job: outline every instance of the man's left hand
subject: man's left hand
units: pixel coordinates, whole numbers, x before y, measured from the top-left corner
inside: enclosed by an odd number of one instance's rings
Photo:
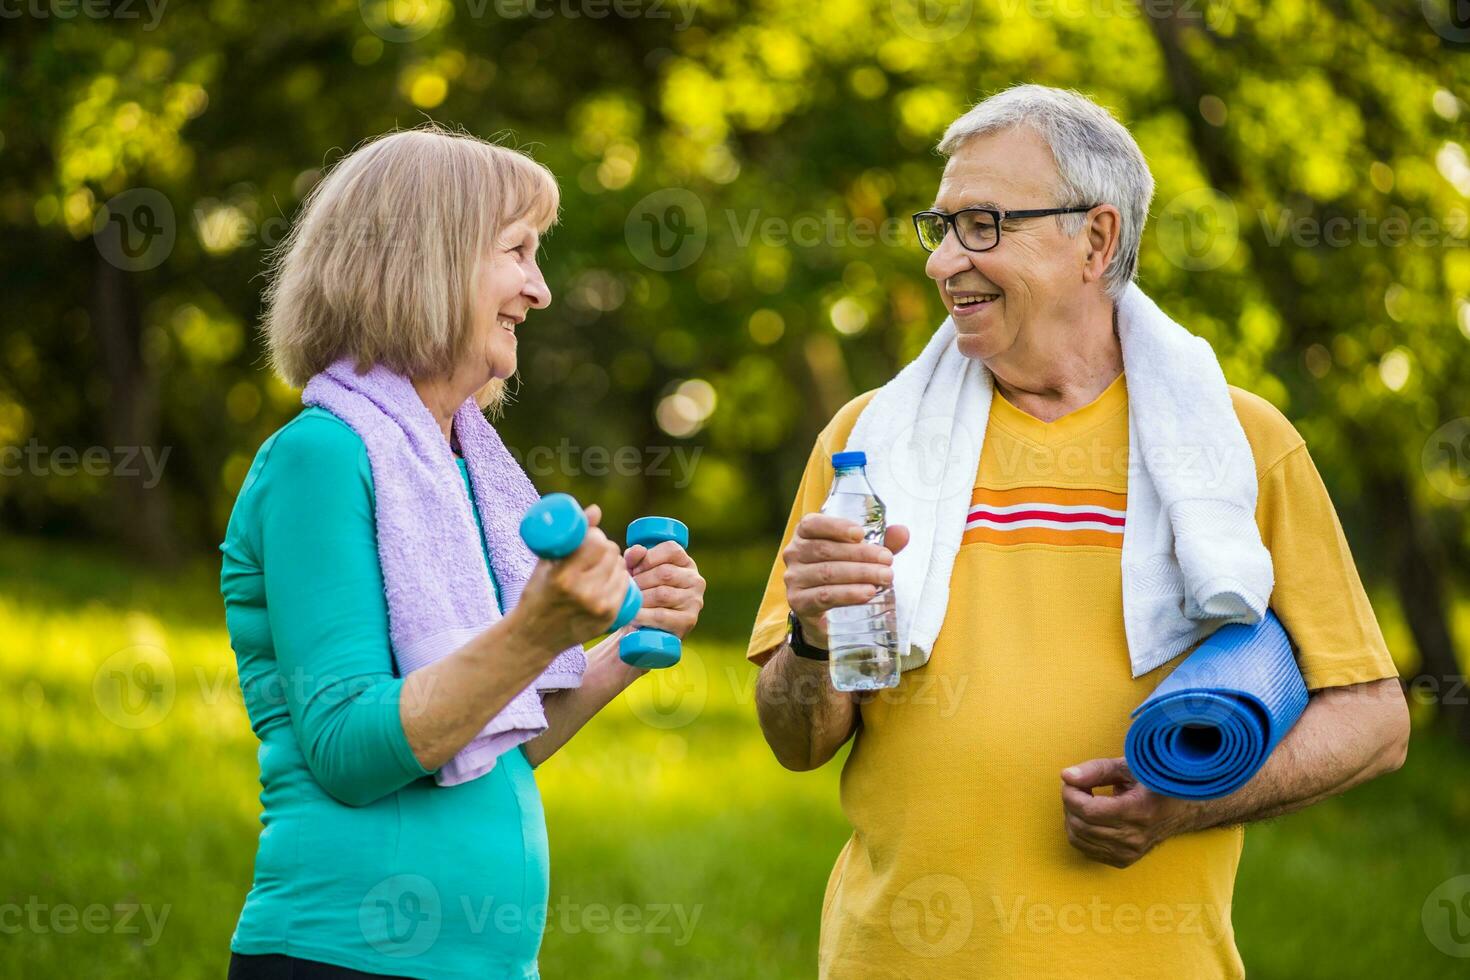
[[[1134,779],[1124,758],[1086,761],[1063,771],[1061,791],[1066,830],[1070,843],[1088,858],[1118,868],[1127,868],[1166,838],[1189,830],[1199,810],[1198,804],[1155,794]],[[1093,788],[1113,786],[1113,795],[1093,795]]]

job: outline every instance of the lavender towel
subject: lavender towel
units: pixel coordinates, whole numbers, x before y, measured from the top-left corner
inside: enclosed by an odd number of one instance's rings
[[[348,424],[365,442],[374,482],[377,543],[388,604],[390,641],[400,673],[405,676],[454,652],[500,618],[518,602],[537,560],[519,537],[519,521],[540,496],[472,398],[457,409],[451,426],[465,461],[495,580],[487,572],[471,508],[451,446],[409,379],[379,365],[359,375],[350,359],[338,360],[308,382],[302,402],[328,410]],[[535,682],[520,693],[435,775],[442,787],[467,782],[492,770],[499,755],[547,729],[540,692],[578,687],[587,664],[581,645],[562,651]]]

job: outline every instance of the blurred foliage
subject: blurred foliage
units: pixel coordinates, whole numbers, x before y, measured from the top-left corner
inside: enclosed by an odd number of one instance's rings
[[[338,0],[318,5],[204,0],[159,7],[102,3],[113,17],[23,15],[6,21],[0,52],[0,277],[8,312],[0,326],[0,445],[171,447],[163,483],[143,493],[124,476],[25,472],[0,479],[0,520],[25,533],[101,537],[156,557],[196,551],[217,542],[254,448],[298,407],[297,396],[263,371],[258,325],[263,250],[279,239],[324,168],[366,137],[431,118],[526,147],[562,179],[564,220],[546,242],[544,267],[557,299],[523,335],[520,393],[501,426],[515,448],[567,446],[537,483],[602,501],[616,521],[656,510],[688,518],[699,542],[767,540],[779,530],[813,435],[847,397],[885,381],[920,346],[943,312],[906,218],[931,202],[941,165],[931,148],[948,121],[983,94],[1022,80],[1079,88],[1115,110],[1141,141],[1159,185],[1141,264],[1144,287],[1219,350],[1229,378],[1278,404],[1306,435],[1370,579],[1431,567],[1434,590],[1463,579],[1468,541],[1463,499],[1434,489],[1430,434],[1470,413],[1469,60],[1414,0],[1197,0],[1175,4],[1052,0],[623,1],[577,0]],[[173,245],[157,267],[117,273],[92,235],[111,221],[106,202],[143,187],[161,193],[172,213]],[[583,450],[637,448],[644,473],[619,472]],[[1470,487],[1470,432],[1445,464]],[[692,232],[696,251],[667,260],[660,245]],[[1344,245],[1319,234],[1339,217],[1354,228]],[[1393,235],[1384,221],[1397,216],[1426,233]],[[1445,616],[1411,609],[1415,623]]]

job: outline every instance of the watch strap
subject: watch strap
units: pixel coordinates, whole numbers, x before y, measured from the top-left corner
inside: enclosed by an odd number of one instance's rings
[[[804,659],[825,662],[830,661],[830,651],[810,645],[806,640],[802,631],[800,622],[793,611],[788,613],[788,633],[787,642],[795,655]]]

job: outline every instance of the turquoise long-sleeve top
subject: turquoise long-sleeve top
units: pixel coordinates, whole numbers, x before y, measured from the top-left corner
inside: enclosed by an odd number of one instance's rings
[[[549,889],[547,840],[543,808],[531,767],[520,748],[505,753],[488,775],[454,787],[440,787],[411,751],[398,714],[402,683],[391,655],[385,592],[376,544],[372,477],[366,447],[355,431],[325,409],[308,407],[261,446],[238,495],[222,546],[221,589],[246,708],[258,739],[262,811],[254,878],[230,946],[237,954],[287,954],[375,973],[423,978],[534,978]]]

